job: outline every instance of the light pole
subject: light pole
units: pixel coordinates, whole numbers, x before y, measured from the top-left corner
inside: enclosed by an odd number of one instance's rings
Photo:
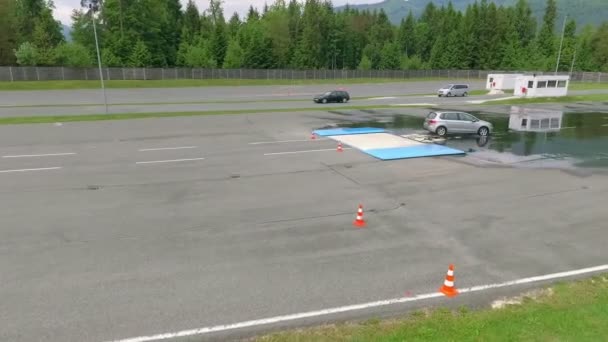
[[[99,11],[100,1],[102,0],[81,0],[81,6],[89,8],[89,12],[90,12],[93,25],[95,41],[97,58],[100,78],[104,101],[105,114],[108,114],[108,109],[107,98],[104,81],[102,69],[101,59],[96,28],[95,17],[95,13]]]
[[[567,15],[565,15],[563,24],[562,33],[561,37],[559,50],[558,54],[557,63],[556,67],[555,74],[557,74],[559,66],[561,55],[562,47],[564,38],[566,21],[567,19]]]

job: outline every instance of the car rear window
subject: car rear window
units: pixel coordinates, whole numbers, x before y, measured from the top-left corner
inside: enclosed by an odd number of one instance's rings
[[[432,112],[428,114],[427,117],[428,119],[432,119],[436,118],[437,114],[433,112]]]

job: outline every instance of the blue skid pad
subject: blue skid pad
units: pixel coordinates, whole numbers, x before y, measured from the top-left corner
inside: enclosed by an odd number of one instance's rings
[[[380,133],[386,132],[386,130],[381,128],[365,127],[359,128],[345,128],[329,129],[325,129],[317,130],[313,131],[314,134],[322,137],[329,136],[347,135],[356,134]]]
[[[365,150],[362,151],[376,158],[383,160],[389,160],[436,156],[449,155],[461,155],[466,153],[463,151],[435,144],[422,144],[417,146],[373,149]]]

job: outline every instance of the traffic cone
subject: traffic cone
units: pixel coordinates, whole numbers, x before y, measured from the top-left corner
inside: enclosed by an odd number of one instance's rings
[[[342,152],[343,150],[341,142],[338,143],[337,152]]]
[[[458,291],[455,287],[454,282],[455,279],[454,274],[454,265],[450,264],[443,285],[439,290],[441,292],[448,297],[453,297],[457,295],[458,295]]]
[[[362,205],[359,205],[359,206],[357,214],[356,219],[353,223],[354,226],[360,227],[364,227],[366,224],[364,220],[363,219],[363,210]]]

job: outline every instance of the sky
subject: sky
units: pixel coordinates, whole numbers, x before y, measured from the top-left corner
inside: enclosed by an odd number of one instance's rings
[[[241,17],[248,12],[247,11],[250,5],[257,7],[261,11],[266,1],[266,0],[224,0],[223,2],[224,14],[227,19],[236,11]],[[71,14],[74,8],[80,8],[80,0],[54,0],[55,7],[54,14],[55,18],[60,21],[65,25],[71,26]],[[334,0],[332,2],[334,6],[341,6],[347,3],[352,4],[362,4],[379,2],[381,0]],[[209,0],[195,0],[200,12],[208,8]],[[185,8],[187,0],[181,0],[182,4],[182,8]],[[274,0],[268,0],[268,4],[271,5]]]

